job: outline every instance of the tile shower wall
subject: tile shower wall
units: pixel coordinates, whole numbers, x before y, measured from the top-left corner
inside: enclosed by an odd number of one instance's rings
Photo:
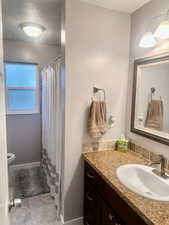
[[[48,178],[49,185],[52,186],[53,186],[55,194],[56,193],[58,193],[59,177],[59,175],[56,171],[56,166],[53,165],[50,159],[46,150],[44,148],[41,153],[41,165],[44,171]]]
[[[55,206],[56,206],[58,210],[57,211],[57,216],[61,216],[59,215],[60,211],[59,211],[60,209],[59,205],[60,203],[60,191],[59,193],[60,185],[59,175],[56,171],[56,166],[52,164],[52,162],[48,155],[47,151],[44,148],[41,153],[41,168],[42,168],[46,178],[48,186],[49,186],[51,196],[54,198]]]

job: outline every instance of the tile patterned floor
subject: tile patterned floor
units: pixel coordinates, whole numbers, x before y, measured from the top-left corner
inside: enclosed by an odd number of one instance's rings
[[[22,207],[20,208],[13,208],[10,213],[10,225],[61,225],[61,223],[57,221],[56,216],[56,209],[54,205],[53,200],[49,194],[43,194],[35,197],[27,198],[26,198],[22,200]]]

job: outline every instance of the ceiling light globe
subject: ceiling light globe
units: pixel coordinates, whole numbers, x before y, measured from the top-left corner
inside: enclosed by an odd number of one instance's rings
[[[25,33],[27,36],[35,38],[40,37],[43,32],[44,32],[45,28],[42,26],[37,24],[27,23],[23,23],[25,24],[21,24],[21,28]]]
[[[139,45],[139,47],[144,48],[150,48],[154,47],[157,43],[157,42],[152,33],[153,32],[146,32],[141,39]]]

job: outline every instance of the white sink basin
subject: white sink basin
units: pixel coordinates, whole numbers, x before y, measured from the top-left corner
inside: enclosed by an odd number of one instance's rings
[[[167,180],[153,173],[154,168],[149,167],[147,166],[135,164],[128,164],[122,166],[118,168],[116,172],[117,176],[121,183],[129,189],[138,194],[145,197],[156,200],[163,201],[169,201],[169,176]]]
[[[15,154],[11,153],[7,153],[7,157],[8,165],[12,163],[15,159],[16,158]]]

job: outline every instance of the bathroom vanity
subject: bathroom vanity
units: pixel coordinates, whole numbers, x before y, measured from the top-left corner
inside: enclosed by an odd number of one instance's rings
[[[130,163],[144,164],[148,163],[145,160],[132,153],[121,153],[114,151],[102,151],[100,152],[92,152],[84,154],[85,166],[84,210],[84,224],[87,225],[168,225],[169,223],[168,210],[169,212],[169,202],[164,202],[156,201],[140,196],[129,190],[120,183],[116,175],[116,171],[119,166]]]

